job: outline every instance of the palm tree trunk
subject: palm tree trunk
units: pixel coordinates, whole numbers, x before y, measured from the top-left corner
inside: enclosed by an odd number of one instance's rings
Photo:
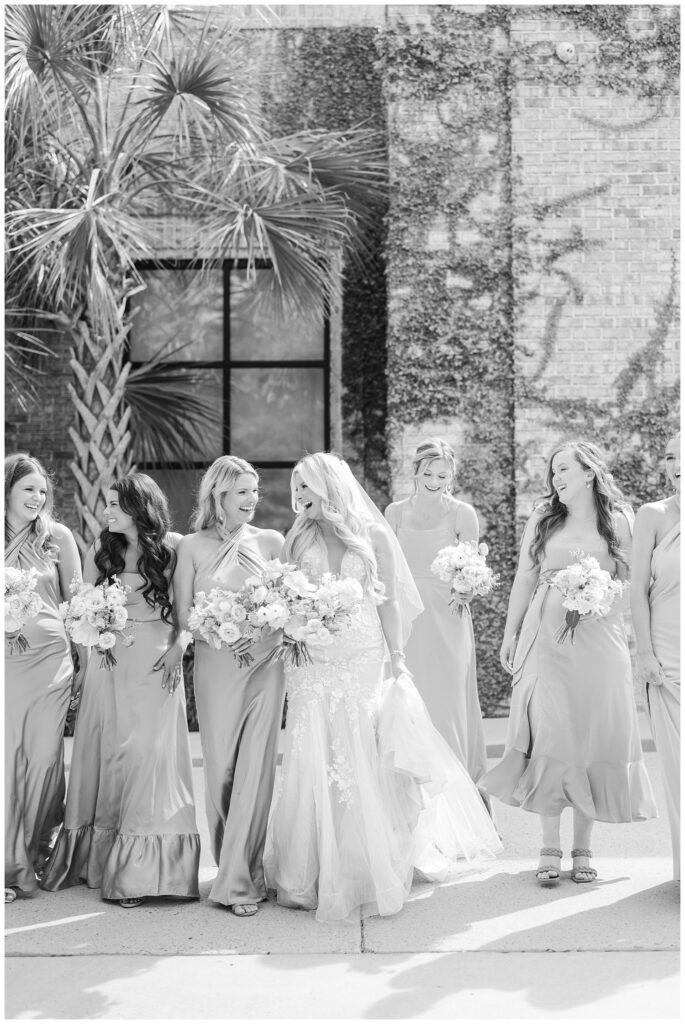
[[[79,548],[84,554],[101,531],[106,492],[111,480],[130,471],[132,462],[130,452],[131,435],[128,429],[130,410],[123,403],[124,386],[130,370],[130,364],[122,365],[126,333],[124,329],[106,343],[95,337],[84,319],[69,326],[73,342],[70,352],[70,365],[74,375],[74,383],[67,386],[75,409],[75,426],[68,429],[77,457],[69,464],[76,481],[75,500],[80,526],[74,531]]]

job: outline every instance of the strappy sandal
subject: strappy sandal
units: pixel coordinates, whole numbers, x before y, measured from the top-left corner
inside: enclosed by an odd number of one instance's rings
[[[574,864],[571,871],[571,878],[576,883],[592,883],[597,877],[597,870],[590,866],[577,866]],[[574,860],[579,857],[590,858],[593,856],[591,849],[576,848],[571,851],[571,855]]]
[[[146,897],[137,897],[133,898],[126,898],[119,900],[120,907],[127,909],[131,909],[140,906],[144,901]]]
[[[545,887],[551,887],[557,885],[560,880],[560,866],[550,863],[541,863],[536,871],[536,880],[539,885]],[[560,860],[563,855],[562,850],[558,848],[548,847],[544,847],[540,849],[540,857],[556,857]]]
[[[17,897],[17,893],[13,888],[9,887],[5,887],[5,904],[11,903],[15,901]]]
[[[232,905],[230,909],[235,916],[244,917],[254,916],[258,911],[258,904],[240,904]]]

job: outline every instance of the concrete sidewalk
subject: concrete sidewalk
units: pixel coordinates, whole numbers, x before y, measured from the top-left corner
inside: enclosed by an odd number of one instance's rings
[[[417,885],[402,912],[390,918],[364,917],[351,924],[317,924],[312,913],[287,910],[269,900],[254,918],[240,920],[206,899],[214,874],[205,822],[202,770],[193,771],[202,845],[200,902],[153,900],[130,912],[100,899],[98,891],[79,886],[54,894],[42,893],[6,907],[6,1019],[409,1019],[418,1018],[531,1019],[671,1019],[679,1017],[679,886],[671,880],[670,843],[657,756],[647,752],[646,761],[662,816],[654,821],[625,825],[597,824],[592,840],[599,877],[595,885],[576,885],[566,876],[554,890],[537,887],[532,876],[539,842],[536,816],[496,803],[496,810],[505,848],[497,860],[444,886]],[[486,727],[490,751],[497,747],[501,719]],[[569,822],[564,821],[563,848],[570,850]]]

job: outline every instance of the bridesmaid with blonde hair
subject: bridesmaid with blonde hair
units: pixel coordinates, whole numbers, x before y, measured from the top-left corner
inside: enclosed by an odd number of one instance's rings
[[[673,491],[671,496],[642,506],[637,513],[634,532],[631,607],[637,647],[638,675],[646,690],[649,713],[656,746],[661,761],[672,842],[674,880],[680,880],[680,531],[680,436],[679,432],[666,444],[665,455],[666,474]]]
[[[284,672],[281,660],[269,661],[279,638],[275,633],[251,648],[253,663],[241,668],[230,649],[215,649],[197,636],[195,644],[194,689],[204,764],[206,808],[213,855],[219,869],[209,894],[211,900],[229,907],[236,916],[245,917],[257,913],[259,903],[267,898],[262,861],[276,766],[277,747],[284,699]],[[261,570],[267,561],[280,556],[285,538],[275,530],[254,528],[251,524],[259,497],[257,472],[247,461],[227,454],[216,459],[200,481],[197,512],[193,524],[195,532],[183,538],[178,547],[178,563],[174,581],[180,626],[186,632],[194,594],[218,587],[237,591],[248,576]],[[179,644],[190,638],[187,632]]]
[[[413,458],[414,495],[388,505],[385,516],[396,535],[416,583],[425,610],[417,617],[405,650],[407,665],[434,724],[476,783],[486,771],[487,758],[483,724],[477,686],[475,642],[468,594],[461,595],[463,614],[457,615],[449,606],[452,593],[449,586],[431,572],[430,566],[440,549],[464,541],[478,543],[479,525],[474,507],[451,494],[456,472],[456,458],[452,447],[442,438],[430,438],[418,445]]]
[[[12,453],[5,458],[5,566],[38,571],[36,590],[41,600],[40,612],[26,623],[21,631],[29,646],[24,651],[5,651],[5,903],[13,902],[18,890],[24,894],[36,891],[41,872],[62,819],[65,789],[63,755],[63,731],[72,693],[73,667],[70,647],[58,606],[70,597],[69,585],[74,577],[80,583],[81,567],[76,543],[69,529],[53,520],[53,489],[49,476],[39,461],[25,453]]]

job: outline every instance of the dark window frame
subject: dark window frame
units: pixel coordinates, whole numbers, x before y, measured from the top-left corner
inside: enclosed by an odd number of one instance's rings
[[[200,365],[207,369],[220,369],[223,376],[223,414],[222,447],[224,454],[239,454],[231,452],[230,407],[231,374],[233,369],[250,368],[303,368],[320,369],[323,373],[323,416],[324,450],[330,449],[331,429],[331,351],[330,318],[327,310],[323,319],[323,358],[316,360],[299,359],[293,360],[231,360],[231,270],[248,270],[249,260],[242,258],[228,258],[221,260],[212,260],[180,258],[165,258],[157,260],[142,260],[136,262],[136,269],[142,271],[199,269],[205,267],[222,268],[223,279],[223,361],[179,360],[177,365],[191,367]],[[183,464],[179,462],[140,462],[140,469],[167,470],[203,470],[212,460],[201,460]],[[250,460],[256,469],[292,469],[298,460],[271,460],[257,459]],[[130,360],[130,340],[127,339],[124,358],[134,368],[144,365],[144,360]],[[253,264],[256,269],[270,269],[272,265],[269,260],[258,259]]]

